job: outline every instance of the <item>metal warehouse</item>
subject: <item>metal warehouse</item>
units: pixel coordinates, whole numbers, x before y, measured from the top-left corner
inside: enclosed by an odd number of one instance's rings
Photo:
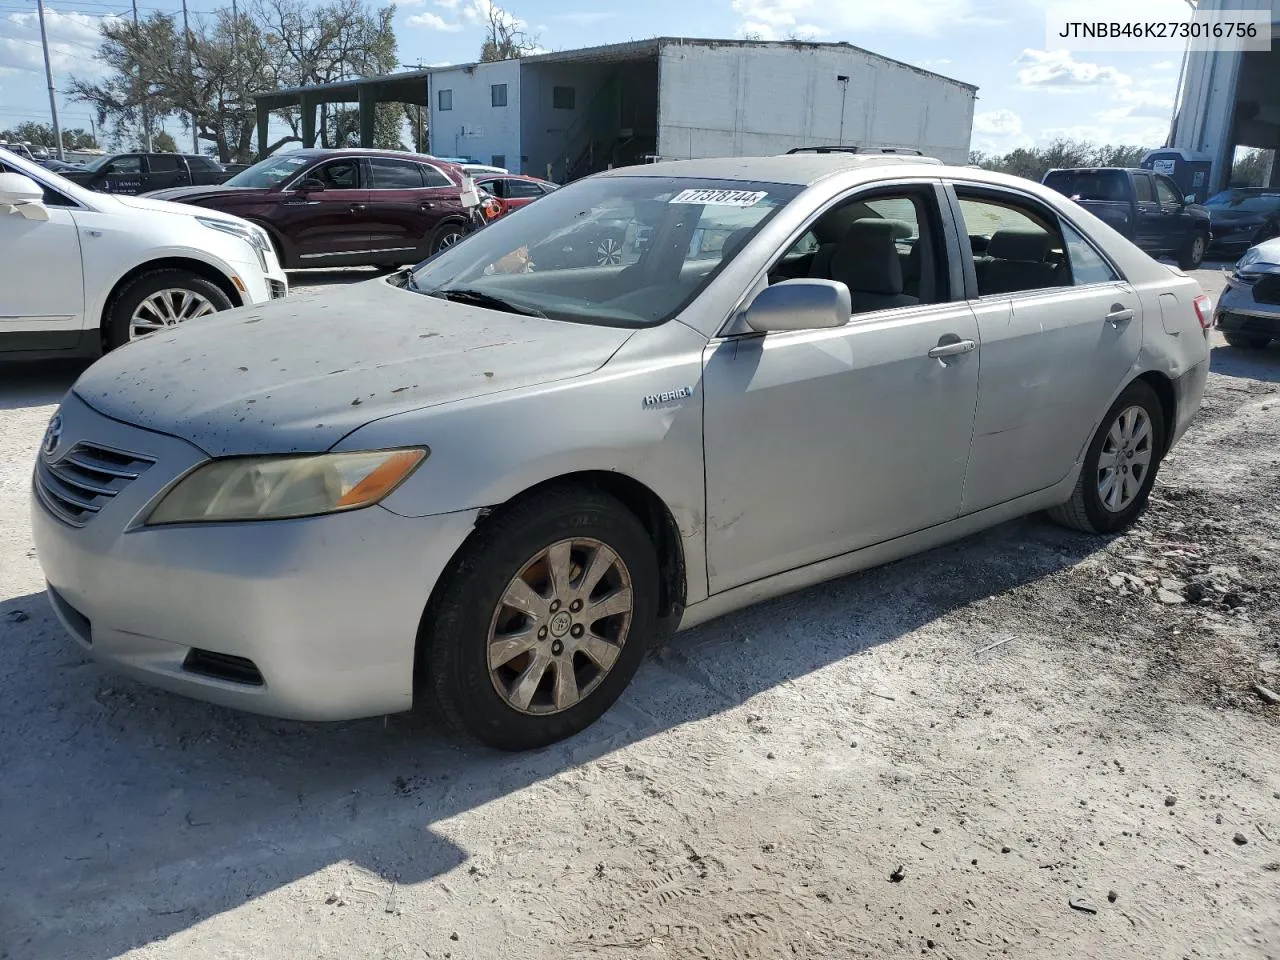
[[[778,154],[794,147],[835,144],[916,149],[951,163],[967,162],[976,87],[842,43],[769,42],[659,38],[645,41],[552,53],[513,60],[438,68],[427,71],[430,112],[430,152],[500,166],[561,181],[657,157],[668,159]]]

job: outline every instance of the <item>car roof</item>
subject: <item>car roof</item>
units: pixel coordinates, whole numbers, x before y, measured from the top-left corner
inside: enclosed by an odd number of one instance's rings
[[[614,169],[598,176],[643,176],[733,180],[779,183],[807,186],[832,176],[856,170],[879,170],[884,167],[927,166],[936,177],[940,161],[932,158],[905,155],[829,153],[804,153],[762,157],[732,157],[658,162]]]

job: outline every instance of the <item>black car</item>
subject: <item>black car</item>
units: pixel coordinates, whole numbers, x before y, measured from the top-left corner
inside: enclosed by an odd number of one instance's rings
[[[1280,235],[1280,188],[1234,188],[1223,191],[1209,198],[1204,204],[1209,212],[1213,238],[1211,248],[1225,255],[1237,255],[1254,246]]]
[[[125,153],[104,156],[72,171],[63,171],[63,176],[89,189],[101,192],[134,195],[167,188],[195,186],[207,186],[221,184],[231,176],[219,162],[209,157],[169,153]]]

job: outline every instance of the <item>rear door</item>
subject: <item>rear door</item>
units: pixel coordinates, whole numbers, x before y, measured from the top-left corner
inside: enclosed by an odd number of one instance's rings
[[[965,485],[963,512],[967,514],[1052,486],[1067,477],[1114,396],[1129,377],[1142,344],[1141,302],[1135,292],[1078,229],[1033,197],[1014,190],[955,183],[956,206],[970,233],[991,227],[1015,241],[991,244],[1005,255],[987,261],[980,276],[967,256],[965,269],[981,340],[981,376],[970,466]]]
[[[149,154],[144,159],[146,166],[143,178],[142,192],[189,185],[191,183],[185,159],[176,154]]]
[[[365,188],[361,161],[357,156],[327,160],[308,168],[293,179],[277,208],[269,218],[278,229],[292,240],[301,266],[317,267],[334,264],[362,263],[369,259],[370,240],[368,214],[369,191]],[[304,179],[318,179],[325,189],[314,191],[300,190],[297,185]]]
[[[366,160],[369,177],[369,208],[370,252],[380,257],[412,262],[428,255],[431,239],[436,227],[454,208],[449,201],[457,199],[459,190],[436,167],[410,160],[372,157]]]

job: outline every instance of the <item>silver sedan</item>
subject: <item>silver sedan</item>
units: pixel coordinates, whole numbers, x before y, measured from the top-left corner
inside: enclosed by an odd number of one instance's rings
[[[1215,310],[1215,323],[1229,345],[1249,349],[1263,349],[1274,339],[1280,339],[1280,239],[1274,239],[1250,248],[1236,264],[1226,283],[1226,287]]]
[[[1120,531],[1142,512],[1161,461],[1198,409],[1207,374],[1209,305],[1192,279],[1154,261],[1067,199],[1028,181],[894,156],[800,155],[666,163],[614,171],[566,186],[410,270],[378,280],[201,319],[133,343],[97,362],[73,386],[50,425],[34,470],[34,535],[53,607],[77,642],[103,663],[174,692],[269,715],[326,720],[384,714],[430,700],[451,724],[505,750],[542,746],[587,727],[621,695],[649,647],[669,633],[769,597],[911,554],[1035,510],[1094,534]],[[604,236],[616,241],[617,257],[589,256]]]

